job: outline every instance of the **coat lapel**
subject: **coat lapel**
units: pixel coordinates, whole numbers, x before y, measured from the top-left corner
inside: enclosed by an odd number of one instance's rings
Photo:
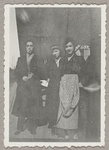
[[[22,64],[25,70],[27,70],[27,63],[26,56],[25,56],[23,57],[22,58]]]

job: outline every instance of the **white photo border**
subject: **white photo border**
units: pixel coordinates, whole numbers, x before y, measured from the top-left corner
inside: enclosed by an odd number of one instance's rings
[[[39,5],[41,4],[35,5],[29,5],[23,4],[25,5],[19,4],[13,4],[15,5],[6,4],[4,7],[4,30],[4,39],[5,43],[4,48],[5,53],[4,58],[4,99],[4,146],[7,147],[14,147],[12,146],[22,147],[26,146],[33,147],[37,146],[41,147],[45,146],[46,147],[52,146],[50,147],[65,147],[63,146],[69,147],[73,146],[78,147],[84,146],[86,147],[90,146],[92,147],[96,146],[100,146],[100,147],[105,145],[105,104],[105,91],[106,67],[106,52],[105,54],[106,46],[106,4],[100,5],[90,4],[92,5],[81,4],[83,5],[78,4],[74,5],[74,4],[67,5],[69,4],[59,4],[61,5],[56,4],[52,5],[47,4]],[[101,131],[101,141],[99,142],[9,142],[9,9],[13,7],[15,8],[20,7],[39,7],[44,8],[48,7],[52,8],[56,7],[57,8],[76,8],[76,7],[80,8],[84,7],[85,8],[101,8],[101,57],[101,92]]]

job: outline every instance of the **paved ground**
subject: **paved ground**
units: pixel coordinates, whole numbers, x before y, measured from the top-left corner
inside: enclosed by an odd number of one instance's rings
[[[17,117],[15,117],[11,115],[10,116],[10,138],[14,139],[15,138],[25,138],[30,139],[30,138],[34,139],[32,138],[39,139],[58,139],[57,136],[52,136],[51,131],[51,130],[47,128],[48,125],[42,127],[38,127],[36,131],[36,135],[32,135],[26,130],[20,134],[16,136],[15,134],[14,136],[14,134],[16,130],[17,121]]]
[[[24,139],[29,140],[33,139],[32,140],[36,139],[34,140],[51,140],[55,139],[53,140],[60,139],[55,135],[54,137],[51,133],[51,129],[48,129],[48,125],[42,127],[38,127],[36,131],[36,135],[32,135],[26,130],[20,134],[18,135],[14,135],[15,131],[16,131],[17,121],[17,117],[16,117],[12,115],[11,116],[11,111],[13,106],[15,94],[16,89],[17,85],[18,84],[14,83],[10,85],[10,119],[9,117],[10,121],[9,127],[10,133],[9,131],[10,139],[11,141],[13,138],[14,142],[15,140],[18,141],[22,139],[22,140]]]
[[[11,114],[12,109],[14,101],[16,90],[17,84],[14,80],[14,82],[11,82],[10,87],[10,99],[9,97],[10,101],[9,103],[10,105],[10,109],[9,122],[10,120],[9,125],[9,133],[10,141],[13,142],[21,141],[21,142],[25,141],[32,142],[30,141],[34,142],[36,141],[40,142],[38,141],[43,142],[44,140],[44,142],[48,141],[47,142],[49,141],[54,142],[80,142],[84,139],[78,139],[80,140],[74,141],[73,139],[67,140],[60,138],[59,138],[55,135],[54,137],[51,133],[51,129],[48,129],[48,125],[42,127],[38,127],[36,131],[36,135],[32,135],[26,130],[20,134],[16,136],[15,134],[14,136],[15,130],[16,132],[17,121],[17,117],[16,117],[12,115]],[[91,137],[91,138],[88,139],[87,137],[87,141],[97,141],[100,139],[96,138]]]

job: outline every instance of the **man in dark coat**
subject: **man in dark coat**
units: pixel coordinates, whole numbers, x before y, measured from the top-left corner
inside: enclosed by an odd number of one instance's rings
[[[15,135],[17,135],[24,131],[27,127],[31,134],[35,134],[35,131],[37,127],[36,124],[36,117],[39,117],[39,112],[41,104],[41,86],[39,76],[39,72],[37,64],[37,60],[35,55],[34,52],[33,42],[30,41],[26,43],[26,56],[18,58],[17,66],[16,67],[15,71],[15,75],[17,79],[18,86],[17,87],[16,96],[12,112],[13,115],[18,117],[17,128],[17,132],[16,130]],[[27,123],[27,119],[28,121],[28,126]]]
[[[59,92],[60,82],[62,74],[62,71],[63,61],[60,55],[60,50],[58,46],[54,46],[50,49],[52,50],[52,55],[51,57],[46,64],[47,76],[48,80],[49,78],[49,83],[47,91],[47,97],[46,108],[48,120],[49,125],[48,128],[53,128],[55,124],[56,126],[58,112],[59,104]]]

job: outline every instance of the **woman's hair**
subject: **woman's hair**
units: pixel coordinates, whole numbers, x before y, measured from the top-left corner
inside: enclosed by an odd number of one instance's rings
[[[70,41],[73,45],[75,49],[75,43],[72,37],[67,37],[66,41],[65,42],[65,47]]]

